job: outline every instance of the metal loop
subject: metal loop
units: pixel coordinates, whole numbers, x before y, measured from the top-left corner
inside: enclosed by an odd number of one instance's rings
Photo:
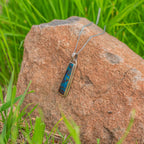
[[[72,62],[75,63],[77,62],[78,54],[77,53],[73,53],[72,56]]]

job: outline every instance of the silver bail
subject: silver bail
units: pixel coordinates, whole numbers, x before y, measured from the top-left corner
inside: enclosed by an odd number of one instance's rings
[[[73,63],[77,63],[78,54],[74,52],[72,55],[72,61]]]

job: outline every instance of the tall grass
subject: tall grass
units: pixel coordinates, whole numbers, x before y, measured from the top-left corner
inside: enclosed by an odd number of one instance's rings
[[[144,0],[105,0],[107,1],[101,0],[9,0],[9,2],[5,2],[8,0],[0,0],[0,4],[2,8],[2,11],[0,15],[0,85],[7,86],[11,74],[14,69],[15,73],[14,78],[16,84],[17,77],[20,70],[20,66],[22,61],[23,51],[23,43],[26,35],[30,29],[32,25],[37,25],[41,23],[46,23],[54,19],[65,19],[71,16],[79,16],[88,18],[91,21],[95,22],[99,6],[101,9],[101,13],[99,25],[102,29],[105,24],[107,25],[107,32],[125,43],[134,51],[141,56],[144,57],[144,42],[143,38],[144,24],[143,16],[144,10]]]

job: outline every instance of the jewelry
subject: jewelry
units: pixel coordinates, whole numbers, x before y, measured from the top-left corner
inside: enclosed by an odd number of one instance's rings
[[[77,61],[78,55],[85,47],[90,40],[94,37],[101,35],[105,33],[106,26],[104,27],[104,31],[101,33],[94,35],[90,36],[86,42],[78,52],[76,53],[77,48],[78,44],[81,34],[85,27],[89,26],[94,23],[92,22],[88,24],[83,26],[81,29],[81,31],[80,31],[76,45],[76,46],[72,55],[72,58],[68,66],[65,74],[62,81],[59,89],[59,93],[64,96],[67,96],[70,88],[70,86],[72,82],[73,77],[77,66]],[[98,24],[100,13],[100,8],[98,14],[97,18],[96,25]]]

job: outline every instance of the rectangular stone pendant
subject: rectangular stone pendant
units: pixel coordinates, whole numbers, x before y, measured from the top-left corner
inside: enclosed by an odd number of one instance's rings
[[[65,74],[62,81],[59,89],[59,93],[63,96],[67,96],[71,85],[72,81],[75,71],[77,64],[77,63],[70,62],[68,66]]]

